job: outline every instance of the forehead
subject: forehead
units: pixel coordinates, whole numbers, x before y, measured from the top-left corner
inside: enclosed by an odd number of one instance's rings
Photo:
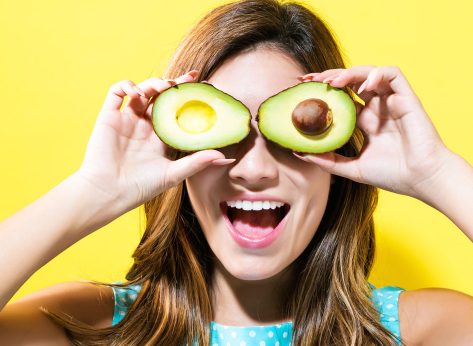
[[[235,55],[226,60],[212,75],[208,80],[212,84],[219,89],[231,95],[245,104],[249,109],[254,116],[260,104],[268,98],[287,88],[299,83],[297,77],[306,73],[300,64],[286,53],[276,50],[268,48],[257,48],[257,49]]]

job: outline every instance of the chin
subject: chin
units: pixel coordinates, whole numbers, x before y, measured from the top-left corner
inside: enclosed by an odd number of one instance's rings
[[[251,281],[262,280],[270,278],[277,275],[285,269],[285,266],[279,264],[273,259],[250,255],[241,255],[236,257],[230,258],[220,259],[221,263],[227,272],[237,279]]]

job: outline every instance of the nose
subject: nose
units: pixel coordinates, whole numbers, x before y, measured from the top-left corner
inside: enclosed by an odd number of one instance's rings
[[[231,180],[237,184],[242,185],[249,189],[263,189],[275,183],[278,178],[278,169],[276,160],[271,154],[268,149],[268,144],[266,140],[255,126],[251,126],[250,134],[239,144],[235,157],[236,161],[229,171],[229,176]]]

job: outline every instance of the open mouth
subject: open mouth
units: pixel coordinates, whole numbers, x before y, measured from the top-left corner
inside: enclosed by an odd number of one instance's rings
[[[233,238],[241,245],[247,247],[261,247],[266,246],[276,239],[281,232],[286,222],[288,214],[290,210],[290,205],[285,203],[284,205],[273,209],[249,210],[245,210],[234,207],[228,206],[226,202],[221,202],[220,207],[227,226]]]
[[[290,204],[284,204],[284,206],[273,209],[251,210],[244,210],[233,207],[228,206],[226,202],[221,202],[220,205],[222,212],[226,215],[232,224],[235,220],[236,216],[243,217],[247,220],[251,220],[255,225],[264,226],[270,226],[270,220],[275,220],[276,224],[273,224],[274,229],[286,215],[290,209]],[[272,218],[265,218],[263,214],[272,214]]]

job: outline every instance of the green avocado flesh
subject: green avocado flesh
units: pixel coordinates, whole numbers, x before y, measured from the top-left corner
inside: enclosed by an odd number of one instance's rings
[[[152,119],[154,131],[163,142],[176,149],[183,151],[193,151],[223,147],[240,142],[250,133],[251,114],[245,105],[238,100],[209,84],[189,82],[179,84],[164,91],[157,97],[152,110]]]
[[[281,146],[295,151],[309,153],[320,153],[332,151],[344,145],[350,138],[355,128],[356,122],[356,110],[354,102],[348,94],[341,89],[332,87],[329,84],[317,82],[304,82],[285,90],[265,100],[260,106],[258,112],[258,127],[263,136]],[[292,112],[300,102],[313,98],[320,99],[326,102],[333,115],[332,125],[324,132],[317,135],[308,135],[301,132],[295,127],[292,121]]]

